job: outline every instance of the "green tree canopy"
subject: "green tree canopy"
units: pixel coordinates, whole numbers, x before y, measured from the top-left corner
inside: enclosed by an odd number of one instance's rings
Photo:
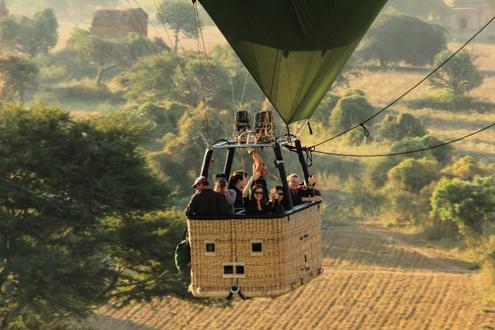
[[[179,121],[177,134],[169,134],[164,137],[164,142],[162,151],[156,152],[152,156],[155,166],[164,173],[171,174],[169,179],[171,184],[176,187],[178,195],[183,197],[191,194],[190,184],[199,174],[203,155],[207,146],[217,140],[226,138],[229,133],[226,129],[233,126],[231,112],[222,110],[213,114],[211,109],[206,108],[204,104],[199,104],[197,107],[188,109]],[[212,165],[210,173],[214,173],[215,165]]]
[[[3,105],[0,112],[0,156],[2,160],[0,167],[0,320],[2,329],[38,328],[66,317],[85,317],[95,307],[108,302],[125,303],[135,300],[145,300],[170,294],[186,294],[183,283],[173,269],[173,247],[179,238],[181,223],[171,220],[167,214],[150,213],[164,208],[170,200],[170,191],[161,179],[150,171],[137,147],[138,135],[107,122],[74,121],[68,113],[39,105],[29,108],[13,105]]]
[[[58,23],[54,13],[51,9],[46,9],[35,14],[32,18],[25,17],[17,18],[12,16],[5,18],[0,21],[0,44],[4,47],[13,51],[20,52],[33,57],[40,53],[46,53],[56,45],[58,40]]]
[[[407,113],[402,113],[397,116],[395,115],[387,115],[381,124],[379,131],[379,135],[387,140],[394,141],[398,141],[406,137],[420,137],[426,134],[426,130],[420,121],[415,117],[411,114]]]
[[[409,158],[419,159],[422,158],[438,162],[440,165],[444,166],[450,162],[452,158],[454,149],[452,146],[448,145],[443,147],[415,153],[390,157],[379,160],[371,166],[369,174],[371,181],[376,188],[382,188],[386,183],[388,178],[387,174],[391,168],[397,165],[402,161]],[[390,149],[390,153],[404,152],[426,148],[443,143],[443,141],[435,137],[428,135],[421,137],[407,137],[393,144]]]
[[[166,0],[161,3],[156,17],[164,24],[167,24],[170,28],[174,30],[174,44],[173,48],[176,52],[179,42],[181,32],[187,36],[193,37],[197,35],[196,16],[192,4],[185,1],[173,0]]]
[[[456,97],[462,96],[467,94],[482,83],[483,78],[481,74],[474,64],[468,51],[463,50],[454,57],[434,75],[430,77],[429,82],[432,87],[446,89]],[[434,66],[437,66],[444,62],[451,54],[448,50],[440,53],[435,57]]]
[[[484,169],[478,161],[474,158],[470,156],[464,156],[456,161],[455,163],[445,168],[443,172],[449,176],[459,178],[463,180],[473,180],[477,176],[483,176],[488,174],[488,171]]]
[[[444,221],[451,221],[457,224],[462,234],[469,238],[473,236],[476,237],[483,233],[484,226],[488,224],[493,224],[495,217],[495,183],[493,178],[483,178],[473,181],[466,181],[455,178],[453,179],[443,179],[436,187],[431,198],[432,211],[433,215],[437,216]]]
[[[431,182],[439,178],[440,174],[437,161],[425,159],[406,159],[391,169],[388,173],[388,184],[392,185],[395,188],[402,189],[414,193],[419,193],[420,190]]]
[[[212,62],[208,65],[199,54],[191,52],[184,52],[179,61],[173,53],[168,53],[157,56],[143,58],[136,63],[129,72],[124,73],[120,79],[126,91],[125,96],[130,103],[141,104],[145,102],[159,103],[167,99],[180,102],[195,107],[202,102],[218,109],[224,108],[232,103],[232,85],[228,70],[220,63]]]
[[[374,114],[375,110],[373,107],[362,94],[355,94],[345,96],[338,101],[335,107],[332,111],[329,120],[330,131],[334,134],[339,133],[354,126],[367,119]],[[356,133],[350,135],[349,141],[354,144],[360,144],[364,139],[364,135],[361,131],[355,130]]]
[[[13,101],[14,100],[23,102],[26,91],[29,87],[33,87],[36,83],[39,71],[38,66],[23,57],[12,55],[7,55],[5,56],[0,56],[0,96],[4,99]]]
[[[140,58],[154,53],[156,46],[148,39],[144,36],[134,33],[130,33],[126,38],[104,38],[91,35],[89,31],[81,29],[76,27],[72,32],[71,37],[68,42],[68,46],[76,50],[83,59],[97,67],[97,72],[95,80],[96,85],[100,85],[104,74],[108,71],[120,67],[130,67]]]
[[[446,40],[443,29],[436,25],[430,24],[416,18],[404,15],[386,15],[375,24],[368,34],[363,44],[358,51],[358,56],[365,60],[378,59],[382,67],[386,67],[391,63],[398,63],[403,61],[412,65],[423,65],[432,63],[436,54],[445,49],[446,44]]]

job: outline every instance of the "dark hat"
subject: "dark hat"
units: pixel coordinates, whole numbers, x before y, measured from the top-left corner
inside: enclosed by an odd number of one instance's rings
[[[195,188],[197,184],[203,183],[207,185],[208,185],[208,181],[207,177],[203,176],[201,176],[197,178],[192,186],[192,188]]]

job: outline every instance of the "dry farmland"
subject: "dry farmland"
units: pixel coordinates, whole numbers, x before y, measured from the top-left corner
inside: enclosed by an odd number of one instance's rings
[[[446,251],[429,246],[426,242],[414,235],[386,230],[374,224],[353,224],[324,226],[322,237],[325,273],[319,278],[290,294],[274,299],[256,299],[245,301],[235,301],[231,307],[210,307],[192,304],[171,298],[166,298],[152,305],[136,305],[120,310],[115,310],[109,307],[99,310],[100,316],[93,320],[92,326],[99,329],[409,329],[495,329],[495,306],[483,302],[482,293],[475,287],[473,278],[476,273],[469,263]]]

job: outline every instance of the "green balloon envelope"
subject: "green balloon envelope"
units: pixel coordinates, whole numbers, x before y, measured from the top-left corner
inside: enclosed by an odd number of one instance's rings
[[[309,119],[368,29],[385,4],[387,0],[199,0],[209,14],[287,125],[300,120]]]

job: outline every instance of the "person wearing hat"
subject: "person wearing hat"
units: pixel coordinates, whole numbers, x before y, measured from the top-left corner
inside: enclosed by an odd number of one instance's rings
[[[192,187],[196,189],[196,192],[191,199],[188,206],[185,211],[186,216],[190,217],[193,216],[223,216],[232,214],[232,207],[228,204],[224,195],[216,192],[209,188],[209,184],[208,179],[204,176],[200,176],[195,181]]]

